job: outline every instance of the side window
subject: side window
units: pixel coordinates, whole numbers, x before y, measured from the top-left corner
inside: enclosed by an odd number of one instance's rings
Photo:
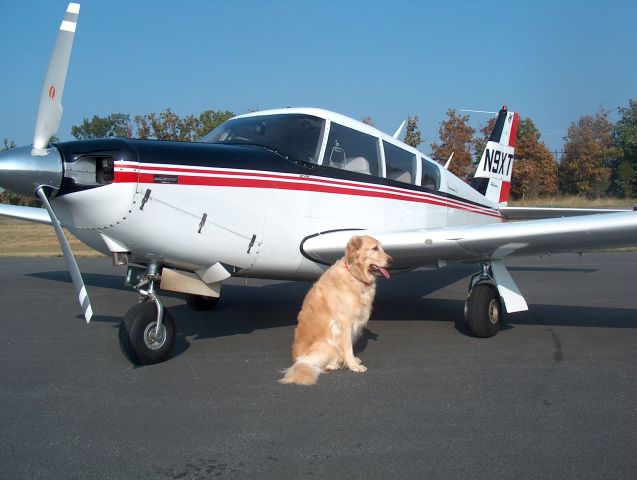
[[[377,138],[358,131],[335,123],[331,123],[329,135],[323,161],[323,165],[339,168],[354,172],[374,175],[378,176],[379,169],[378,140]]]
[[[440,180],[441,174],[438,165],[435,164],[423,158],[420,160],[422,161],[421,186],[431,190],[438,190],[440,186]]]
[[[383,142],[384,149],[387,178],[407,183],[414,183],[416,167],[416,155],[409,152],[401,148],[387,142]]]

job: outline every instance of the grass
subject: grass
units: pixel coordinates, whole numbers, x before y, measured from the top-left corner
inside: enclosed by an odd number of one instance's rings
[[[5,218],[0,217],[0,257],[48,257],[63,256],[56,234],[52,226]],[[102,257],[102,254],[86,246],[65,230],[65,234],[76,257]]]
[[[571,196],[567,197],[561,196],[548,197],[526,200],[518,200],[509,202],[509,206],[524,207],[579,208],[597,208],[620,209],[632,209],[637,203],[637,199],[602,198],[591,200],[585,197]]]

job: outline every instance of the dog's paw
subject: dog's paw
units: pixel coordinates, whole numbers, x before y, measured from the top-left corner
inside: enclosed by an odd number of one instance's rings
[[[354,357],[355,362],[359,365],[363,364],[362,363],[361,359],[357,357]]]
[[[367,371],[367,367],[361,364],[355,364],[349,366],[349,369],[355,372],[357,372],[362,373]]]

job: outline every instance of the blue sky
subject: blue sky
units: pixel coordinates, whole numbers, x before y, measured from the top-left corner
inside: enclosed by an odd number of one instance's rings
[[[617,120],[617,106],[627,106],[629,98],[637,98],[637,64],[635,60],[637,1],[438,1],[240,1],[84,0],[82,5],[64,97],[64,115],[58,137],[70,141],[70,126],[80,124],[84,117],[114,113],[145,114],[171,108],[181,116],[214,108],[242,113],[248,110],[296,106],[323,107],[359,119],[370,115],[380,129],[391,134],[407,115],[418,115],[425,142],[420,148],[427,154],[448,108],[496,110],[503,104],[536,122],[551,150],[561,149],[568,126],[580,116],[595,114],[601,107],[611,110],[611,120]],[[51,49],[68,2],[53,0],[1,1],[0,62],[3,71],[0,77],[0,139],[9,138],[19,144],[31,144],[39,94]],[[471,124],[479,129],[488,119],[488,115],[472,114]]]

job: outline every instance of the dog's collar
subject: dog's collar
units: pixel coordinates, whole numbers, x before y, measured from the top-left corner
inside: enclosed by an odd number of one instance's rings
[[[362,280],[355,276],[353,272],[351,271],[347,261],[342,262],[344,263],[346,269],[352,276],[354,278],[360,282],[366,287],[369,287],[371,284],[371,282],[366,282]]]

